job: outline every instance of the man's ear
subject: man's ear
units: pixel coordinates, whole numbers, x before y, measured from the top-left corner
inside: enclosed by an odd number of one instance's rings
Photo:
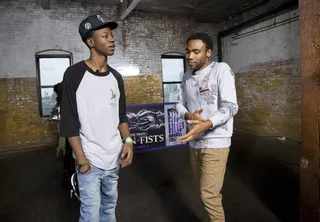
[[[92,38],[88,38],[86,41],[87,45],[91,48],[95,47],[94,46],[94,42]]]
[[[206,54],[207,58],[211,57],[212,53],[212,50],[210,49],[208,50],[207,50]]]

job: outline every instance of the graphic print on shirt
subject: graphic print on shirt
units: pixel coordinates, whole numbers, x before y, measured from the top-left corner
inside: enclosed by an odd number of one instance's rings
[[[112,93],[111,99],[115,99],[116,97],[116,92],[115,94],[114,90],[110,89],[111,91],[111,95]]]
[[[229,114],[230,118],[236,114],[238,110],[238,108],[237,104],[232,103],[227,101],[221,101],[221,108],[219,110],[220,113],[225,114],[226,114],[227,111],[229,111]],[[235,75],[232,69],[229,69],[229,72],[233,78],[234,80],[235,76]],[[223,123],[222,121],[221,124]]]
[[[110,104],[114,109],[116,105],[116,95],[115,90],[111,89],[110,88],[111,94],[111,100]]]
[[[218,89],[217,84],[211,84],[209,87],[210,73],[211,75],[210,71],[200,82],[198,90],[199,95],[201,103],[202,102],[206,102],[208,106],[209,105],[214,104],[215,99],[218,95]]]
[[[229,116],[230,118],[234,116],[237,112],[238,109],[236,104],[226,101],[221,101],[221,107],[218,111],[223,114],[226,114],[228,110]],[[228,131],[228,127],[227,124],[222,121],[221,122],[221,128],[227,131]],[[234,73],[231,68],[229,71],[232,77],[235,78]]]
[[[226,101],[222,101],[221,104],[221,108],[219,110],[220,113],[225,114],[226,114],[226,113],[228,109],[229,115],[230,117],[234,116],[237,113],[238,109],[236,104]],[[221,123],[223,123],[222,121]]]
[[[215,145],[215,142],[213,141],[197,138],[199,139],[195,139],[192,141],[190,141],[190,146],[193,147],[201,148],[206,147],[211,147]],[[228,147],[231,142],[231,138],[227,138],[225,142],[224,140],[224,146],[222,143],[222,147]]]
[[[196,139],[195,139],[192,141],[190,141],[190,145],[194,147],[205,147],[210,144],[210,141],[206,140],[201,140],[198,138]]]
[[[228,127],[226,123],[222,125],[221,124],[221,128],[227,131],[228,131]]]

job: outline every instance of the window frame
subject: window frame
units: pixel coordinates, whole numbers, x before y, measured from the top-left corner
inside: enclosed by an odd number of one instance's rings
[[[48,50],[40,51],[35,54],[36,66],[37,84],[38,104],[39,114],[41,118],[46,118],[50,116],[50,113],[49,115],[45,115],[43,114],[42,97],[42,89],[50,88],[54,89],[53,88],[54,85],[46,85],[42,86],[41,83],[40,63],[40,59],[45,58],[68,58],[69,60],[69,65],[70,67],[73,63],[73,53],[65,50],[55,49],[50,49]]]
[[[170,55],[166,54],[161,55],[161,66],[162,64],[162,59],[182,59],[183,61],[183,68],[184,74],[186,71],[186,64],[185,55],[181,53],[174,53],[174,55]],[[165,100],[164,85],[177,84],[181,84],[182,80],[180,81],[163,81],[163,69],[162,72],[162,86],[163,102],[165,103],[169,103],[171,102],[166,102]]]

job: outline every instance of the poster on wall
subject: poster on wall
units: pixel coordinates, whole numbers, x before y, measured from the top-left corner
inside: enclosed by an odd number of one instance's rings
[[[160,147],[166,147],[165,130],[165,121],[164,108],[163,104],[149,104],[147,105],[133,105],[127,107],[127,113],[129,128],[133,141],[134,149],[144,149]]]
[[[165,113],[166,133],[166,146],[181,145],[186,144],[184,143],[180,143],[178,140],[179,137],[186,134],[186,124],[185,120],[181,119],[175,109],[175,103],[170,103],[172,104],[165,104],[164,107]]]

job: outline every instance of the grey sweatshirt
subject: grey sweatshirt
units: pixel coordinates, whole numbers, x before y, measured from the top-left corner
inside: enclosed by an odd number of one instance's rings
[[[200,109],[204,109],[200,115],[203,119],[210,120],[213,126],[212,128],[202,133],[199,137],[192,141],[190,141],[190,146],[194,148],[223,148],[230,147],[233,130],[233,118],[238,111],[234,74],[228,64],[222,62],[220,63],[214,62],[205,68],[194,73],[190,70],[185,73],[182,80],[180,92],[176,109],[181,118],[184,118],[185,114],[188,112],[192,113]]]

